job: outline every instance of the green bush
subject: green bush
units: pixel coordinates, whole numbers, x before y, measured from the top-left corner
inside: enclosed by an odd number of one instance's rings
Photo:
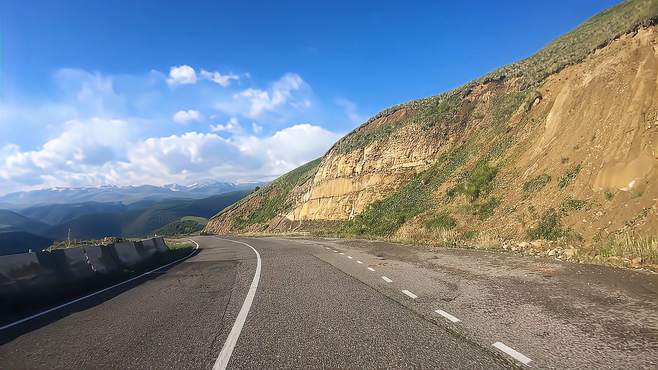
[[[562,189],[569,185],[574,181],[581,169],[581,165],[579,163],[577,166],[573,167],[567,171],[564,175],[559,178],[558,184],[560,189]]]
[[[529,229],[527,233],[530,238],[535,239],[557,240],[558,239],[566,234],[561,225],[561,221],[559,213],[554,208],[550,208],[543,214],[537,227]]]
[[[485,201],[474,205],[474,214],[477,215],[480,220],[484,220],[488,218],[493,215],[495,208],[500,204],[500,200],[495,197],[491,197]]]
[[[440,229],[447,230],[452,229],[457,226],[455,219],[451,217],[448,213],[442,212],[435,216],[425,222],[425,227],[430,230],[435,229]]]
[[[464,181],[448,191],[448,196],[453,197],[459,194],[462,194],[468,197],[471,201],[475,201],[481,196],[490,193],[493,188],[494,183],[493,182],[497,174],[497,168],[489,166],[486,162],[480,162],[468,176]]]
[[[467,240],[469,240],[473,239],[478,236],[478,231],[472,230],[468,230],[463,233],[463,238]]]
[[[551,180],[551,176],[547,174],[542,174],[524,183],[523,189],[525,193],[532,193],[536,192],[540,190],[548,184]]]
[[[589,202],[585,200],[583,200],[568,198],[562,202],[560,207],[561,211],[566,212],[574,210],[580,210],[585,209],[589,207]]]

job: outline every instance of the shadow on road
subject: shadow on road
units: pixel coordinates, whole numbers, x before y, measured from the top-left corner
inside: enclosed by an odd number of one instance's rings
[[[77,312],[83,311],[101,304],[117,296],[146,282],[157,278],[178,265],[199,254],[203,248],[197,248],[186,258],[151,274],[139,275],[182,257],[178,256],[157,264],[151,264],[144,266],[138,270],[110,279],[92,282],[83,287],[58,296],[54,296],[46,292],[41,296],[22,303],[13,308],[7,307],[0,308],[0,326],[8,324],[39,313],[93,293],[103,289],[138,276],[140,277],[132,281],[57,309],[14,326],[0,331],[0,345],[5,344],[24,334],[48,325]],[[187,250],[186,255],[191,251]]]

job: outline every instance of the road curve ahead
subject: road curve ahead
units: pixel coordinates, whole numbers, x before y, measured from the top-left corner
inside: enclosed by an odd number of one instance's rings
[[[416,313],[404,304],[328,263],[322,257],[335,252],[319,245],[292,240],[241,238],[222,239],[209,236],[194,238],[200,245],[200,252],[188,260],[90,298],[0,332],[0,369],[45,368],[223,368],[408,368],[493,369],[514,366],[494,349],[482,346]],[[414,293],[408,291],[403,299],[414,300]],[[354,263],[370,274],[366,265]]]

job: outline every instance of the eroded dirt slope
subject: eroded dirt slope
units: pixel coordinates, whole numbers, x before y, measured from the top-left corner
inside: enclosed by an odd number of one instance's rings
[[[658,34],[655,23],[658,1],[630,1],[597,16],[528,59],[506,67],[449,93],[396,106],[379,114],[335,144],[325,156],[288,175],[213,218],[206,228],[206,233],[304,231],[326,234],[355,235],[426,242],[504,245],[509,242],[542,240],[537,249],[547,253],[559,242],[561,252],[574,247],[615,249],[594,253],[603,259],[612,256],[658,258],[654,236],[658,237]],[[635,240],[628,245],[600,246],[610,239],[622,236]],[[627,251],[638,238],[644,240],[640,251]]]

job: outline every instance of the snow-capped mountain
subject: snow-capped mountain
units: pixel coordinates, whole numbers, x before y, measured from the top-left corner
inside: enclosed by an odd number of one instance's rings
[[[253,189],[263,183],[240,183],[240,184],[208,180],[190,185],[170,184],[162,186],[145,185],[135,186],[120,186],[108,185],[95,187],[63,188],[54,188],[12,193],[0,196],[0,208],[22,208],[36,205],[66,203],[101,202],[118,202],[129,204],[145,200],[158,200],[176,198],[198,199],[233,191]]]

